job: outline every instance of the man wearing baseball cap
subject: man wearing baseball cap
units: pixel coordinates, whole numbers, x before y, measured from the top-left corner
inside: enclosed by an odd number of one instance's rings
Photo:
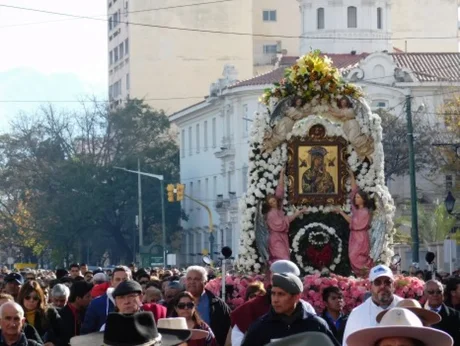
[[[303,285],[299,277],[291,273],[283,273],[281,274],[273,274],[272,280],[271,299],[271,308],[269,312],[261,317],[250,326],[242,342],[242,346],[263,346],[273,341],[293,335],[310,331],[314,331],[323,333],[328,336],[334,345],[339,345],[325,321],[315,315],[308,312],[300,298],[303,291]]]
[[[7,293],[14,297],[15,300],[17,300],[18,294],[24,282],[22,275],[13,272],[9,274],[4,277],[5,289],[5,293]]]
[[[271,304],[271,287],[269,286],[266,295],[257,297],[245,303],[233,311],[231,315],[231,338],[232,346],[240,346],[244,336],[250,325],[260,317],[268,312],[269,312]],[[278,273],[278,274],[285,273],[291,273],[298,277],[300,274],[300,270],[296,264],[287,260],[280,260],[273,263],[270,268],[270,275]],[[315,314],[315,311],[311,305],[303,300],[305,309],[310,313]],[[269,279],[268,277],[271,286],[271,276]]]
[[[370,270],[369,276],[369,280],[371,284],[371,297],[365,301],[354,309],[349,316],[345,330],[343,340],[343,345],[346,346],[347,337],[352,333],[363,328],[373,327],[378,325],[376,318],[379,313],[385,310],[395,307],[402,299],[394,294],[394,277],[390,268],[384,265],[377,265]]]

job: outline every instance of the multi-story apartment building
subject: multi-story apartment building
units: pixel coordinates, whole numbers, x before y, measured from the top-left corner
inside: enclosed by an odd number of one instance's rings
[[[278,53],[283,52],[292,55],[298,55],[299,51],[298,29],[300,24],[300,13],[296,0],[282,2],[274,0],[226,0],[216,1],[204,0],[192,2],[188,0],[158,0],[154,2],[146,0],[108,0],[108,20],[109,88],[110,98],[115,106],[128,97],[135,98],[143,98],[156,108],[164,109],[168,114],[196,102],[209,92],[209,84],[220,76],[225,64],[234,66],[240,79],[247,79],[271,69]]]

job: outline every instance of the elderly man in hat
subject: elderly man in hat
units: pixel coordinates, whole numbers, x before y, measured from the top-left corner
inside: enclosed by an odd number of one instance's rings
[[[422,322],[413,312],[406,308],[392,308],[383,316],[379,326],[363,328],[352,333],[348,336],[346,341],[349,346],[453,346],[453,339],[446,333],[432,328],[423,326]]]
[[[18,295],[21,288],[24,282],[23,278],[20,274],[16,273],[11,273],[7,275],[6,275],[4,279],[5,287],[5,293],[9,294],[14,297],[15,300],[17,300]]]
[[[123,282],[119,284],[112,294],[115,300],[115,305],[118,312],[125,315],[133,314],[140,311],[148,311],[152,312],[154,316],[156,321],[161,318],[165,318],[167,311],[165,307],[159,304],[152,303],[144,304],[142,302],[142,286],[137,282],[133,280],[129,280]]]
[[[346,345],[347,337],[352,333],[363,328],[372,327],[377,325],[377,315],[382,311],[396,306],[402,299],[394,294],[394,276],[390,268],[384,265],[379,265],[372,268],[369,274],[369,280],[371,283],[371,297],[353,310],[349,316],[346,326],[343,339],[343,345]]]
[[[99,331],[102,326],[105,322],[108,314],[114,311],[114,303],[112,293],[121,282],[132,279],[132,273],[126,266],[118,266],[114,268],[112,277],[110,283],[111,287],[107,289],[107,291],[92,301],[87,310],[84,321],[82,325],[81,332],[83,334]]]
[[[454,339],[454,345],[460,346],[460,313],[456,310],[447,306],[444,302],[444,286],[438,281],[434,280],[426,281],[425,288],[425,295],[427,299],[426,305],[427,309],[437,313],[441,316],[441,322],[432,325],[432,327],[443,331],[449,334]]]
[[[269,312],[271,304],[271,277],[269,277],[270,286],[265,296],[259,296],[243,304],[232,312],[231,317],[232,324],[231,337],[232,346],[239,346],[243,339],[244,335],[247,331],[250,325],[260,317],[268,312]],[[296,264],[287,260],[280,260],[273,263],[270,268],[270,273],[275,274],[287,273],[291,273],[296,276],[300,276],[300,271]],[[308,312],[315,314],[313,307],[307,302],[303,302]]]
[[[242,342],[242,346],[263,346],[275,340],[296,334],[311,331],[322,332],[328,336],[334,345],[339,345],[325,321],[315,315],[308,312],[303,302],[301,301],[300,296],[303,291],[303,285],[299,277],[291,273],[285,273],[281,274],[274,274],[272,278],[271,301],[272,307],[269,312],[260,318],[250,326]]]

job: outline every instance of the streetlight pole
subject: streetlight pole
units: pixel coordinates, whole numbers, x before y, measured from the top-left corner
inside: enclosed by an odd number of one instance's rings
[[[113,167],[116,169],[122,170],[126,172],[137,174],[140,176],[142,175],[154,178],[160,181],[161,190],[160,193],[161,197],[162,213],[162,233],[163,259],[163,264],[165,268],[166,266],[166,233],[165,216],[164,193],[164,176],[160,175],[143,172],[142,173],[139,169],[138,171],[129,170],[125,168],[117,167]],[[139,225],[141,225],[140,221],[139,219]]]
[[[415,165],[414,141],[413,130],[412,118],[411,101],[412,97],[410,95],[406,95],[406,107],[407,129],[407,135],[409,158],[410,187],[411,199],[411,219],[412,255],[412,259],[413,263],[419,263],[419,243],[418,222],[417,199]]]
[[[142,174],[138,173],[138,204],[139,212],[138,210],[139,220],[139,227],[138,225],[139,231],[139,254],[143,245],[143,224],[142,203],[142,190],[141,179],[141,175]],[[138,172],[140,172],[140,162],[139,158],[137,162],[138,166]]]

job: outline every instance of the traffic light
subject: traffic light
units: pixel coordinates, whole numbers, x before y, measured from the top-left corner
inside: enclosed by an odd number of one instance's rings
[[[179,201],[183,200],[184,196],[185,185],[181,184],[177,184],[176,187],[177,196],[177,201]]]
[[[175,201],[174,196],[174,185],[172,184],[168,184],[166,189],[167,191],[168,198],[168,202],[173,202]]]

